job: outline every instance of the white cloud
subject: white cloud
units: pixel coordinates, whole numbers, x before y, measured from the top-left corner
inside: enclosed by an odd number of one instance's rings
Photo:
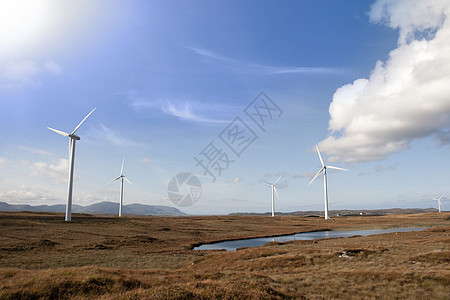
[[[434,135],[438,139],[442,138],[441,144],[446,144],[450,122],[450,17],[450,1],[387,1],[383,0],[375,3],[370,14],[371,20],[379,22],[384,21],[390,26],[400,30],[399,46],[391,52],[386,62],[378,61],[369,78],[357,80],[336,90],[329,108],[330,118],[329,125],[330,135],[318,145],[331,156],[330,161],[342,160],[351,163],[383,159],[391,153],[408,148],[412,140]]]
[[[0,189],[0,201],[6,202],[10,204],[37,204],[41,205],[43,203],[48,203],[49,201],[53,202],[57,201],[50,192],[35,187],[31,187],[23,185],[7,189],[3,188]]]
[[[49,73],[55,75],[60,75],[62,68],[56,62],[50,61],[41,64],[37,62],[30,60],[22,60],[8,63],[0,66],[0,89],[20,89],[26,86],[35,86],[40,84],[39,76],[44,74]]]
[[[44,162],[35,162],[33,163],[23,162],[30,168],[32,176],[44,176],[52,179],[58,184],[62,183],[67,182],[68,172],[68,167],[69,163],[67,159],[59,158],[55,164],[48,164]]]
[[[437,28],[441,27],[446,17],[449,13],[449,0],[435,0],[431,1],[415,0],[378,0],[372,5],[370,15],[370,21],[377,23],[383,23],[394,29],[399,29],[399,43],[403,44],[416,38],[420,37],[420,35],[432,35]]]
[[[0,157],[0,165],[5,164],[7,161],[7,159],[2,157]]]

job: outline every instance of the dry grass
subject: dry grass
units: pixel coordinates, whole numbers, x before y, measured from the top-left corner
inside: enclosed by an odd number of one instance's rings
[[[22,213],[0,213],[0,299],[227,299],[441,299],[450,299],[450,214],[444,213],[337,218],[326,221],[317,218],[249,216],[169,217],[122,218],[75,215],[71,223],[64,222],[62,214]],[[338,238],[309,241],[274,242],[261,247],[241,249],[235,252],[215,251],[191,251],[192,247],[199,243],[327,229],[367,229],[409,226],[425,226],[433,228],[420,232],[393,233],[366,237]]]

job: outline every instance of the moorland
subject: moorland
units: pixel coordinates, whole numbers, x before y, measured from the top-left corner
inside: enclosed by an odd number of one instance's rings
[[[25,212],[0,212],[0,299],[427,299],[450,299],[450,213],[393,214],[382,216],[363,216],[339,217],[326,220],[322,218],[299,216],[240,216],[122,217],[74,214],[71,222],[65,222],[62,213]],[[217,251],[192,251],[194,246],[204,243],[236,239],[279,235],[322,230],[346,230],[392,228],[396,227],[430,227],[424,231],[393,233],[365,237],[333,238],[307,241],[273,242],[261,247],[239,249],[235,252]]]

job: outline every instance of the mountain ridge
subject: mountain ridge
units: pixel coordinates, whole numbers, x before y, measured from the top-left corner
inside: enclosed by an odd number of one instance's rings
[[[338,217],[353,216],[377,216],[391,214],[409,214],[431,212],[437,212],[438,210],[434,208],[425,208],[427,209],[419,208],[392,208],[388,209],[382,209],[352,210],[348,209],[338,210],[330,210],[329,213],[330,216]],[[279,212],[275,212],[275,214],[280,216],[284,215],[299,216],[303,216],[316,217],[323,216],[323,211],[296,211],[287,213]],[[238,212],[229,214],[230,215],[267,215],[272,214],[269,212],[262,213],[246,212]]]
[[[151,215],[156,216],[182,216],[187,214],[178,209],[170,206],[158,205],[149,205],[135,203],[123,206],[123,214],[149,216]],[[0,211],[26,211],[49,212],[65,212],[66,204],[46,205],[40,205],[34,206],[27,204],[10,204],[0,201]],[[119,204],[117,203],[106,201],[95,203],[87,206],[75,205],[77,204],[72,205],[72,213],[81,213],[104,214],[118,214]]]

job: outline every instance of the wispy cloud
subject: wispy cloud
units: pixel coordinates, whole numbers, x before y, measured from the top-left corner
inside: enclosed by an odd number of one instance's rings
[[[184,120],[197,122],[212,123],[227,123],[231,120],[226,120],[214,119],[206,117],[196,112],[194,108],[199,107],[203,104],[197,103],[193,103],[189,101],[176,102],[166,101],[162,103],[161,109],[165,114],[171,115],[180,119],[180,120]]]
[[[133,141],[124,137],[118,132],[108,127],[102,123],[98,126],[93,126],[90,131],[89,134],[90,134],[94,135],[96,140],[106,141],[113,144],[117,146],[128,146],[132,147],[136,146],[140,146],[142,145],[138,142]]]
[[[288,67],[266,65],[257,63],[230,58],[224,56],[215,52],[208,50],[195,47],[185,47],[194,53],[214,64],[220,67],[226,68],[239,73],[252,73],[260,75],[272,75],[295,74],[317,74],[321,75],[332,74],[337,74],[345,72],[345,69],[341,68],[315,67],[287,66]]]
[[[127,98],[134,110],[139,112],[156,110],[160,111],[169,116],[177,118],[184,121],[189,121],[203,123],[227,123],[231,121],[226,116],[232,111],[236,111],[237,107],[223,104],[215,103],[175,99],[177,100],[159,99],[152,99],[139,94],[137,91],[132,90],[127,92]]]

